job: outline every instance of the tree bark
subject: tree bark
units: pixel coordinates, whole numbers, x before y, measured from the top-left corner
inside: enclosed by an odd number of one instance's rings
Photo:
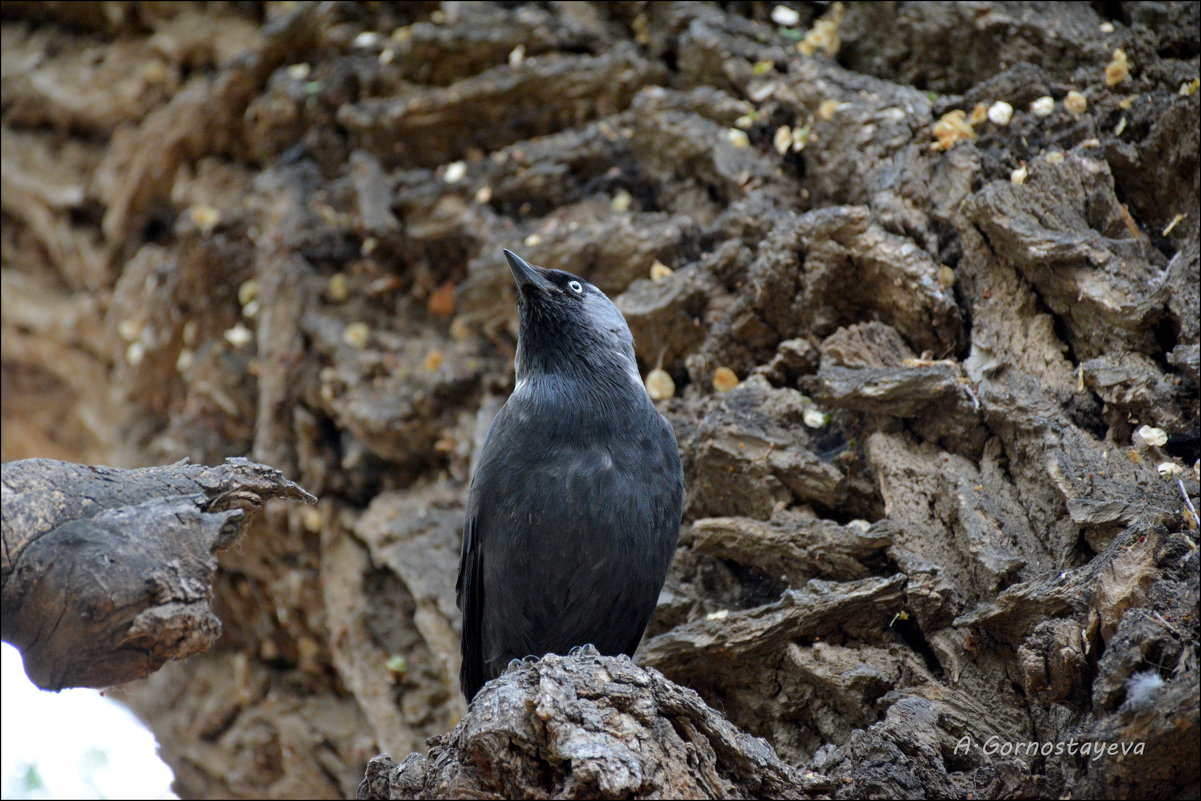
[[[643,376],[660,367],[675,387],[658,405],[677,430],[688,494],[676,560],[637,662],[694,691],[719,714],[688,707],[695,735],[662,728],[677,692],[646,669],[629,698],[607,699],[587,659],[527,667],[499,681],[495,696],[588,714],[645,708],[646,747],[691,755],[709,778],[693,785],[622,778],[642,758],[614,744],[613,759],[589,762],[595,784],[635,796],[690,792],[777,793],[755,784],[754,749],[721,751],[720,717],[772,746],[797,794],[845,797],[1191,797],[1200,793],[1198,702],[1199,289],[1198,8],[1196,3],[776,3],[190,4],[16,2],[3,4],[3,459],[43,456],[106,464],[216,463],[235,453],[275,466],[321,497],[318,508],[264,516],[261,533],[220,554],[214,592],[225,634],[212,649],[143,679],[127,700],[151,725],[186,797],[349,797],[381,750],[407,766],[402,784],[385,760],[373,763],[368,793],[417,795],[453,785],[466,795],[590,793],[561,740],[530,739],[519,754],[490,753],[473,726],[598,735],[563,718],[546,727],[464,703],[456,690],[458,621],[453,592],[466,485],[480,440],[511,387],[516,307],[500,248],[585,276],[614,298],[632,325]],[[537,765],[506,784],[481,766]]]
[[[212,554],[230,547],[239,539],[254,512],[269,498],[317,500],[276,470],[237,458],[214,468],[183,463],[130,471],[30,458],[2,465],[4,561],[2,565],[3,639],[21,650],[28,677],[42,689],[57,691],[69,687],[104,687],[145,677],[170,660],[184,659],[210,648],[220,637],[222,624],[212,608],[212,580],[218,564]]]
[[[371,762],[357,796],[362,798],[676,798],[802,798],[801,774],[781,761],[767,742],[743,733],[707,705],[692,691],[668,680],[656,670],[639,668],[627,657],[602,657],[593,647],[576,656],[550,656],[510,670],[484,688],[473,703],[469,716],[449,735],[432,738],[429,755],[411,754],[400,766],[384,755]]]

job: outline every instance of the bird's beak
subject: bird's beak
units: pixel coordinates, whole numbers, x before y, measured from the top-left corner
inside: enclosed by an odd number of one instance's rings
[[[516,282],[519,287],[529,286],[531,285],[545,292],[549,292],[557,289],[554,284],[541,275],[538,271],[514,253],[505,248],[504,253]]]

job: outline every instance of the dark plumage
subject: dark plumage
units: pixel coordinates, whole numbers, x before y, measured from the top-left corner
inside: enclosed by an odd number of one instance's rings
[[[634,653],[653,611],[676,545],[683,497],[683,477],[675,434],[648,397],[636,368],[632,336],[620,312],[597,287],[569,273],[533,267],[505,250],[517,287],[520,320],[514,392],[494,419],[483,446],[469,491],[457,595],[463,617],[461,687],[469,700],[513,659],[566,651],[589,643],[607,655]]]

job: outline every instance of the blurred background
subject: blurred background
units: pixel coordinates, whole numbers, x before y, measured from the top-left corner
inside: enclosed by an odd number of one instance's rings
[[[25,676],[19,652],[7,643],[0,644],[0,687],[4,700],[0,730],[0,794],[7,799],[75,798],[82,799],[126,798],[147,799],[177,798],[170,790],[173,773],[158,757],[155,737],[127,708],[96,690],[72,689],[56,694],[38,690]]]
[[[215,593],[225,633],[218,647],[121,689],[120,698],[153,730],[180,797],[350,797],[376,752],[402,758],[461,720],[454,587],[463,503],[473,452],[512,385],[516,306],[501,249],[587,277],[619,302],[636,337],[641,372],[679,437],[689,491],[681,547],[641,656],[800,765],[854,760],[841,748],[907,697],[932,703],[931,737],[948,754],[964,731],[1029,740],[1126,731],[1123,683],[1134,670],[1161,670],[1170,697],[1140,729],[1155,763],[1012,762],[1010,774],[971,754],[939,766],[950,785],[1038,793],[1184,793],[1196,786],[1197,682],[1196,548],[1181,493],[1196,497],[1198,341],[1198,5],[1193,3],[594,3],[4,2],[2,16],[2,459],[44,457],[128,467],[244,456],[276,467],[322,499],[317,507],[269,505],[222,562]],[[140,738],[75,706],[18,707],[5,650],[4,794],[29,779],[34,724],[132,744]],[[722,650],[666,648],[672,631],[723,632],[737,616],[767,609],[783,621],[776,633]],[[1048,601],[1023,584],[1047,575],[1093,576],[1136,539],[1146,550],[1104,599],[1084,577]],[[109,796],[162,795],[162,765],[121,769],[145,782],[110,790],[103,765],[84,767],[81,781]],[[821,625],[801,624],[792,589],[826,598]],[[49,795],[82,798],[84,784],[55,785],[36,763]],[[1078,630],[1094,631],[1095,648],[1081,653]],[[128,758],[101,746],[111,768]],[[73,771],[61,749],[53,773]]]

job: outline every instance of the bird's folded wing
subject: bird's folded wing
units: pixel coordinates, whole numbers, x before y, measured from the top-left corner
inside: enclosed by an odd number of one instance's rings
[[[462,614],[462,661],[460,673],[461,686],[466,698],[470,700],[486,681],[482,652],[483,558],[476,515],[469,514],[464,523],[463,540],[459,573],[456,587],[457,603]]]

